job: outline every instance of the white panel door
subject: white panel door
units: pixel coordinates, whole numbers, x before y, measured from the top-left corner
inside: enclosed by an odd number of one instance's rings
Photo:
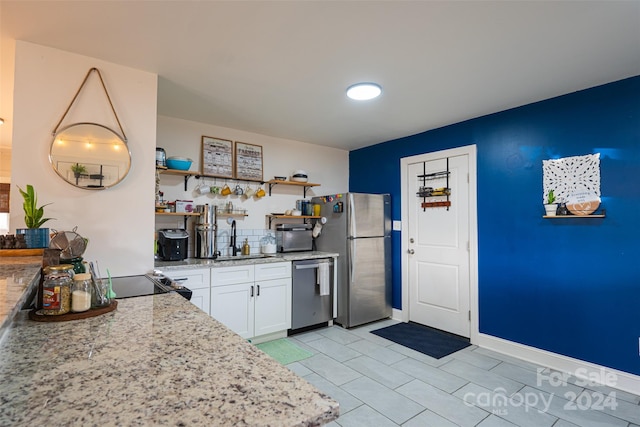
[[[256,289],[255,304],[255,326],[254,335],[257,336],[276,332],[285,331],[291,328],[291,303],[292,297],[291,278],[277,279],[255,282]]]
[[[253,283],[244,283],[240,284],[215,286],[211,286],[211,316],[244,338],[250,338],[254,336],[254,296],[255,288]]]
[[[194,304],[204,312],[210,316],[210,288],[203,288],[199,289],[192,289],[192,296],[190,302]]]
[[[451,207],[421,208],[422,199],[416,195],[422,183],[418,176],[447,170],[447,159],[439,159],[409,164],[407,169],[408,219],[408,253],[409,309],[409,320],[466,337],[470,336],[469,304],[470,290],[469,247],[469,186],[468,179],[469,167],[467,154],[449,158],[449,182]],[[426,186],[436,188],[448,186],[445,176],[424,182]],[[445,200],[442,198],[427,198],[426,201]]]

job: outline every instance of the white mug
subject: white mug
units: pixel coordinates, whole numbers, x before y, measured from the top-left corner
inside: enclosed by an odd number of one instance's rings
[[[196,188],[196,192],[201,195],[209,194],[211,187],[207,185],[203,185],[201,182]]]

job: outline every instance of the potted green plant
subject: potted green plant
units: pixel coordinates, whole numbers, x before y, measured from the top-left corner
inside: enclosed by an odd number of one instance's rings
[[[74,173],[74,177],[77,179],[83,174],[87,173],[87,167],[81,164],[77,163],[72,165],[70,169]]]
[[[548,191],[546,203],[544,204],[545,210],[545,215],[548,216],[556,216],[557,207],[555,194],[553,189],[552,189]]]
[[[40,228],[43,224],[52,219],[44,217],[44,208],[47,204],[40,206],[37,205],[37,195],[32,185],[27,184],[26,191],[18,187],[24,201],[23,206],[26,229],[17,229],[16,234],[25,234],[25,240],[28,248],[46,248],[49,244],[49,228]]]

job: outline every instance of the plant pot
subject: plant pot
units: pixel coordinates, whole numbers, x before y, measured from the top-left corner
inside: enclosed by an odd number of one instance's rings
[[[546,204],[544,205],[545,209],[545,215],[548,216],[556,216],[557,208],[557,204]]]
[[[48,248],[49,244],[49,239],[50,237],[48,228],[40,228],[34,229],[25,228],[21,229],[16,229],[16,234],[23,234],[25,237],[25,241],[28,249],[43,248]]]

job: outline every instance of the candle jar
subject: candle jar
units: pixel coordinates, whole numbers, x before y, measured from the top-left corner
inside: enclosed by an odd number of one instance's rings
[[[83,312],[88,310],[91,308],[92,296],[92,286],[91,275],[88,273],[79,273],[74,276],[73,283],[71,290],[71,312]]]

